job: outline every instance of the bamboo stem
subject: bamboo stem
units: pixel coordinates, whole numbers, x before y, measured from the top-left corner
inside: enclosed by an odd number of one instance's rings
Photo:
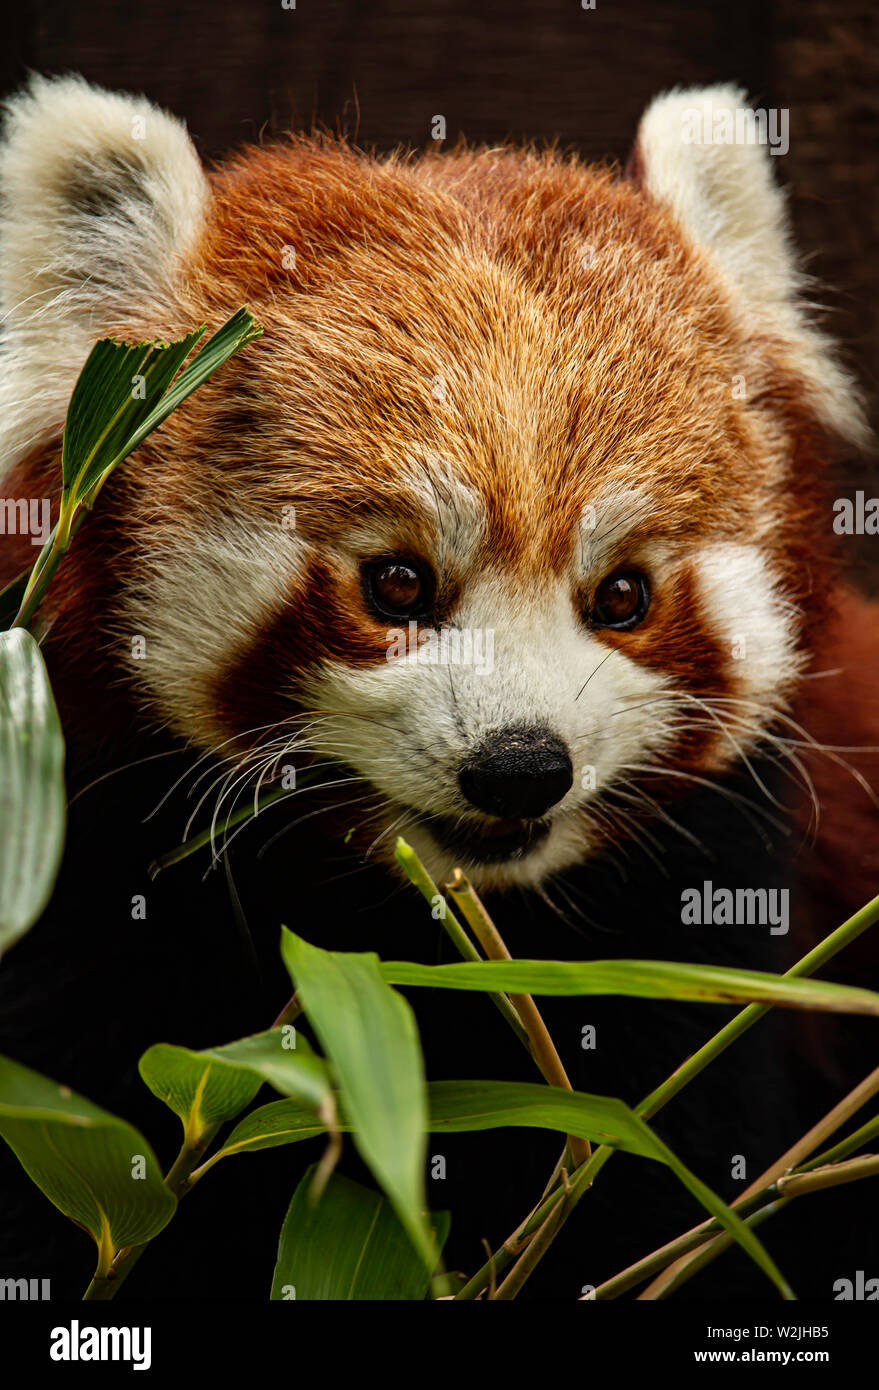
[[[735,1209],[754,1195],[785,1177],[873,1096],[879,1092],[879,1067],[877,1067],[747,1188],[731,1205]],[[700,1269],[729,1246],[730,1240],[723,1234],[717,1237],[697,1256],[683,1256],[663,1270],[639,1296],[643,1301],[657,1299],[673,1288],[678,1287],[696,1272],[696,1260]],[[692,1263],[690,1274],[686,1272]]]
[[[540,1012],[530,994],[516,994],[508,996],[528,1035],[535,1060],[548,1084],[569,1090],[574,1090]],[[462,913],[489,959],[510,961],[512,957],[495,924],[489,915],[475,890],[460,869],[456,869],[451,881],[444,887]],[[591,1146],[586,1139],[569,1135],[567,1139],[573,1165],[577,1168],[591,1156]]]
[[[842,1185],[879,1173],[879,1155],[865,1155],[857,1159],[807,1171],[801,1168],[791,1174],[781,1177],[777,1182],[746,1199],[742,1196],[739,1206],[749,1224],[765,1219],[781,1209],[795,1197],[826,1188]],[[704,1245],[714,1236],[724,1232],[716,1218],[710,1218],[634,1263],[597,1287],[580,1301],[610,1300],[617,1297],[635,1285],[668,1266],[674,1258]]]
[[[407,876],[432,907],[440,911],[439,919],[444,929],[461,956],[466,960],[481,962],[483,958],[476,949],[436,884],[412,849],[402,838],[398,838],[395,848],[396,857]],[[520,1020],[507,995],[492,992],[487,997],[491,999],[528,1052],[533,1056],[530,1040]]]

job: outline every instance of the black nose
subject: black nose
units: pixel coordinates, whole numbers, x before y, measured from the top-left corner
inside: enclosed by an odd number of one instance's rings
[[[459,770],[459,784],[468,801],[480,810],[496,816],[529,819],[542,817],[547,810],[563,798],[573,783],[573,768],[567,748],[549,729],[529,727],[508,727],[491,734]]]

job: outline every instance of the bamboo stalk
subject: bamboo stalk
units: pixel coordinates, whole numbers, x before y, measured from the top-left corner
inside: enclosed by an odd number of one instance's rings
[[[516,1011],[529,1038],[536,1062],[548,1084],[569,1090],[573,1088],[541,1014],[530,994],[509,995],[511,1004]],[[456,869],[452,879],[445,887],[471,928],[489,959],[509,961],[513,959],[497,928],[474,889],[460,869]],[[592,1150],[588,1141],[577,1136],[568,1135],[567,1139],[573,1164],[578,1167],[590,1157]]]
[[[755,1194],[785,1177],[873,1096],[879,1093],[879,1067],[877,1067],[750,1185],[731,1205],[735,1209]],[[664,1293],[680,1285],[729,1246],[730,1241],[724,1234],[717,1237],[697,1255],[683,1256],[663,1270],[638,1297],[646,1301],[662,1297]]]

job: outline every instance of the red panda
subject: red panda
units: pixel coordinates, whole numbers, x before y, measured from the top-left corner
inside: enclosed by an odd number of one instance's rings
[[[730,86],[669,93],[647,109],[627,171],[588,166],[572,154],[506,146],[372,157],[335,138],[298,136],[244,150],[206,172],[181,124],[143,99],[111,94],[75,78],[37,79],[8,105],[1,153],[0,457],[6,498],[57,497],[60,429],[76,375],[96,337],[169,338],[247,305],[266,331],[173,414],[112,477],[46,599],[47,657],[66,725],[123,742],[131,727],[161,730],[201,752],[233,758],[237,788],[311,761],[356,790],[354,846],[392,866],[395,834],[404,834],[439,881],[460,863],[479,890],[547,889],[571,870],[676,823],[681,805],[742,770],[758,803],[766,790],[753,764],[767,749],[812,779],[825,807],[801,867],[822,935],[876,891],[875,808],[846,761],[870,777],[870,753],[818,757],[809,741],[869,749],[875,738],[876,612],[839,582],[825,467],[839,448],[862,446],[868,437],[857,389],[807,304],[781,192],[761,146],[694,139],[688,112],[739,110],[745,95]],[[34,555],[28,536],[4,537],[0,581],[9,582]],[[811,797],[795,811],[804,831]]]

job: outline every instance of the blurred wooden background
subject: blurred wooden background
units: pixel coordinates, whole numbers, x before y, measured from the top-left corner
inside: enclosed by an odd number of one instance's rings
[[[625,159],[640,113],[653,94],[672,85],[734,80],[747,87],[754,105],[790,108],[790,153],[773,161],[790,191],[797,234],[810,270],[825,283],[832,330],[842,339],[870,397],[876,402],[879,364],[874,315],[879,294],[879,11],[874,0],[663,0],[596,0],[595,10],[583,9],[580,0],[286,0],[190,0],[23,0],[6,10],[7,40],[0,55],[0,89],[5,94],[19,84],[29,68],[54,73],[73,69],[104,85],[140,91],[186,118],[201,153],[209,161],[241,142],[315,120],[345,129],[379,148],[428,142],[432,116],[445,115],[450,141],[460,133],[477,142],[511,136],[575,144],[587,157]],[[845,464],[842,481],[879,490],[879,470],[874,459]]]

